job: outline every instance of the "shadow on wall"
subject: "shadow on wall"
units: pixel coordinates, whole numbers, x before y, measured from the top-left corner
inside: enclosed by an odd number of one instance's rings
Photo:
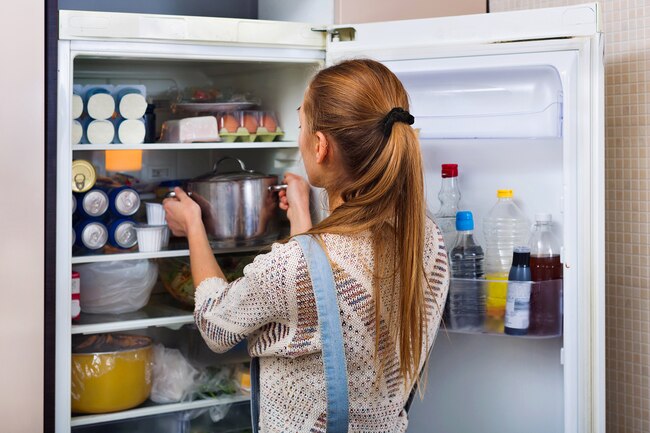
[[[59,0],[59,9],[72,10],[79,10],[142,13],[220,17],[258,19],[258,0],[221,0],[217,1],[211,0],[158,0],[154,1],[146,0]]]

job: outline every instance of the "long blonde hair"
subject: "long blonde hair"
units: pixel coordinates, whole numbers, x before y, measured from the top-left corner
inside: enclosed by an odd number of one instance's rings
[[[387,67],[376,61],[359,59],[346,61],[322,70],[313,78],[305,95],[303,106],[306,122],[303,126],[310,134],[319,131],[335,142],[347,178],[326,187],[338,193],[343,201],[328,217],[306,233],[317,235],[325,233],[342,234],[353,234],[368,230],[373,234],[373,245],[375,261],[374,282],[376,345],[378,350],[381,301],[379,285],[380,275],[399,276],[400,287],[395,295],[398,304],[397,317],[391,317],[389,327],[399,348],[399,365],[406,384],[417,380],[423,344],[426,340],[426,319],[423,288],[425,282],[423,262],[425,227],[425,210],[422,159],[416,132],[409,124],[397,121],[385,135],[384,122],[388,113],[395,108],[409,109],[408,96],[401,82]],[[379,263],[387,247],[394,248],[393,263]],[[386,245],[381,239],[383,233],[392,233],[392,245]]]

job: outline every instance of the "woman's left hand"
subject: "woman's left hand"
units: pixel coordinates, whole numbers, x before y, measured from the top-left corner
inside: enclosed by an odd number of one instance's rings
[[[198,204],[179,187],[175,188],[176,198],[168,198],[163,201],[168,226],[174,236],[187,236],[194,228],[202,226],[201,214],[201,210]]]

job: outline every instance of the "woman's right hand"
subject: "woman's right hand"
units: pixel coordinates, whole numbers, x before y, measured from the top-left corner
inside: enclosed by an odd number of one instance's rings
[[[280,197],[279,207],[287,212],[287,216],[291,224],[291,236],[308,231],[312,226],[309,203],[310,201],[310,184],[302,177],[292,173],[286,173],[283,182],[287,184],[287,189],[279,191],[279,199]]]
[[[168,198],[163,201],[163,205],[165,210],[167,224],[174,236],[181,236],[186,237],[193,229],[202,228],[201,210],[198,204],[179,187],[175,188],[176,198]]]

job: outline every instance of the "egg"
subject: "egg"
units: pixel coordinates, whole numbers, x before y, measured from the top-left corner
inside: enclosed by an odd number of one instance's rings
[[[258,121],[255,115],[250,113],[245,113],[243,117],[243,126],[247,129],[249,133],[253,134],[257,132],[258,125]]]
[[[231,133],[235,133],[239,127],[239,123],[237,119],[231,114],[226,114],[221,117],[219,124],[220,124],[220,129],[225,129],[229,132]]]
[[[269,113],[265,113],[262,115],[261,126],[266,128],[269,132],[276,132],[277,127],[277,123],[273,115]]]

